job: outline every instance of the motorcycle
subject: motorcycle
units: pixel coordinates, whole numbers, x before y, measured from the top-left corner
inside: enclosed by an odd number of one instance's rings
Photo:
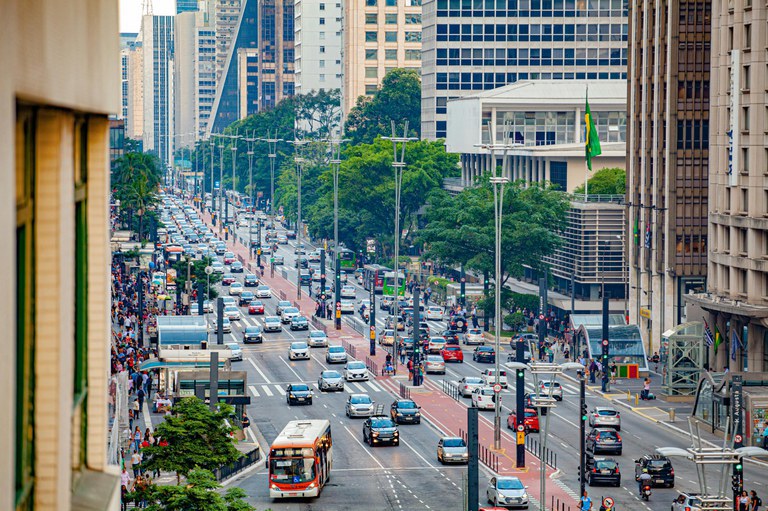
[[[646,501],[649,501],[649,499],[652,493],[650,485],[643,485],[641,493],[641,498]]]

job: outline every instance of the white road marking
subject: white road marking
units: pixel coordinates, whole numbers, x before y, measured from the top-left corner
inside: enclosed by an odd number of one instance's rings
[[[289,368],[289,370],[297,377],[297,381],[303,381],[303,379],[285,360],[281,357],[278,358]]]
[[[274,395],[269,386],[267,385],[262,385],[261,387],[268,396],[272,396]]]
[[[400,441],[403,443],[432,469],[439,470],[439,469],[427,460],[415,449],[407,442],[401,437],[400,436]]]
[[[270,379],[265,375],[253,360],[254,359],[248,358],[248,360],[255,369],[262,377],[267,384],[271,383]]]
[[[367,389],[360,384],[361,383],[354,382],[350,382],[350,384],[355,386],[359,391],[363,393],[367,393]]]
[[[344,384],[344,388],[345,392],[349,393],[350,394],[354,394],[354,392],[348,385]]]
[[[249,389],[255,397],[260,397],[260,395],[256,389],[255,386],[251,385],[250,384]]]
[[[280,386],[274,385],[275,388],[278,393],[279,394],[284,396],[285,394],[285,390]]]
[[[371,389],[375,392],[383,392],[383,389],[377,384],[373,381],[372,380],[367,382],[366,382]]]
[[[363,451],[367,453],[382,470],[384,467],[378,459],[368,450],[351,430],[345,425],[344,428],[352,437],[363,450]]]

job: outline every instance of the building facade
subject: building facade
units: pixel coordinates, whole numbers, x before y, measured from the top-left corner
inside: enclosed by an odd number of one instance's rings
[[[461,186],[471,186],[477,178],[494,167],[488,149],[481,146],[488,144],[503,144],[505,129],[509,134],[509,143],[507,171],[509,179],[530,182],[549,182],[570,193],[578,186],[583,185],[587,176],[584,158],[584,108],[588,84],[590,108],[601,140],[602,155],[592,160],[593,171],[612,167],[624,168],[626,149],[626,82],[621,80],[585,81],[540,80],[522,82],[448,101],[446,151],[460,154],[462,172]],[[502,165],[502,154],[496,150],[497,165]]]
[[[344,0],[343,27],[343,74],[342,95],[343,115],[345,116],[356,103],[359,96],[371,96],[377,91],[386,73],[395,68],[404,68],[421,69],[422,31],[422,13],[421,0]],[[322,45],[319,53],[324,54]]]
[[[127,61],[127,96],[126,137],[137,140],[143,140],[144,124],[144,90],[143,47],[142,35],[140,33],[136,40],[128,50]]]
[[[176,15],[186,12],[193,12],[198,10],[198,0],[176,0]]]
[[[630,323],[637,323],[647,338],[649,352],[658,351],[662,333],[684,321],[686,316],[684,296],[704,289],[707,277],[707,208],[710,131],[710,52],[712,5],[710,0],[685,0],[678,2],[652,0],[633,5],[630,11],[629,78],[628,106],[629,122],[627,149],[627,199],[629,214],[628,228],[630,276]]]
[[[295,23],[294,0],[258,0],[259,40],[258,45],[260,56],[258,80],[259,88],[259,109],[272,108],[283,99],[295,94]]]
[[[172,162],[174,147],[174,100],[173,96],[174,88],[174,16],[160,16],[144,15],[142,19],[143,49],[143,92],[144,119],[143,138],[144,150],[155,153],[166,166]]]
[[[131,54],[136,44],[137,33],[120,33],[120,60],[121,82],[121,109],[117,117],[121,119],[127,119],[129,115],[129,89],[131,68],[130,63]]]
[[[240,15],[241,7],[241,0],[214,0],[214,26],[216,37],[216,77],[217,83],[221,80],[222,76],[225,71],[225,65]]]
[[[0,343],[0,474],[0,509],[62,511],[92,509],[115,511],[120,510],[120,468],[107,462],[108,386],[111,331],[110,317],[109,174],[109,116],[121,112],[117,3],[105,3],[95,10],[92,1],[41,0],[31,9],[27,1],[11,0],[4,2],[0,25],[3,49],[0,62],[0,168],[0,234],[5,243],[0,251],[0,263],[6,269],[0,287],[0,299],[6,342]]]
[[[295,88],[297,95],[315,91],[340,89],[342,74],[342,5],[340,0],[295,0],[295,22],[294,26],[295,36]]]
[[[718,370],[728,366],[733,371],[768,372],[768,256],[768,152],[763,135],[768,131],[768,113],[764,91],[768,90],[766,70],[768,35],[765,29],[765,22],[768,11],[766,5],[745,0],[737,2],[712,1],[711,117],[712,125],[709,156],[709,228],[707,292],[689,297],[690,301],[703,309],[705,319],[713,330],[716,325],[724,340],[717,353],[711,347],[709,355],[710,366]]]
[[[468,0],[423,0],[424,41],[423,46],[421,136],[425,139],[445,138],[447,134],[447,103],[450,99],[501,87],[518,81],[545,79],[582,80],[627,79],[627,2],[616,0],[594,0],[586,9],[584,3],[576,0],[512,0],[497,2],[484,2],[484,9],[476,6],[482,2]]]

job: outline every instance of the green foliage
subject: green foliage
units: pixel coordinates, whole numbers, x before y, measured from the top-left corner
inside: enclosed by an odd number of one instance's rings
[[[540,299],[538,295],[530,294],[516,293],[512,293],[511,299],[512,303],[510,309],[514,308],[527,309],[535,312],[539,312],[540,303]]]
[[[476,186],[466,189],[453,198],[441,190],[435,190],[428,200],[427,225],[419,233],[418,240],[427,244],[426,258],[457,266],[463,264],[466,268],[493,275],[495,271],[495,217],[494,194],[487,175]],[[528,185],[519,182],[507,184],[504,188],[503,218],[501,248],[502,286],[510,276],[521,277],[525,266],[538,270],[543,269],[543,257],[552,254],[562,241],[559,234],[565,225],[566,214],[570,206],[567,196],[547,186]]]
[[[408,121],[409,136],[420,137],[421,87],[419,75],[416,70],[398,68],[391,71],[383,78],[381,87],[371,99],[364,97],[358,98],[356,105],[350,110],[345,127],[345,135],[350,138],[352,144],[371,143],[377,136],[392,136],[391,122],[394,120],[399,131],[398,136],[402,136],[403,122]]]
[[[517,332],[522,331],[526,324],[526,320],[522,312],[514,312],[503,317],[503,319],[505,324],[509,326],[512,330]]]
[[[492,281],[489,286],[489,293],[487,297],[484,297],[478,300],[477,305],[479,309],[488,310],[493,316],[495,309],[495,289],[494,284]],[[501,287],[501,307],[502,311],[512,309],[514,305],[513,298],[513,292],[509,289],[505,287]]]
[[[430,286],[434,288],[439,288],[445,290],[447,289],[447,285],[451,282],[450,280],[442,277],[438,277],[432,276],[433,277],[428,277],[427,281]]]
[[[195,259],[191,261],[190,272],[190,276],[193,283],[193,288],[196,289],[198,284],[202,284],[204,290],[204,294],[208,297],[208,282],[210,282],[212,292],[211,297],[215,296],[216,291],[213,287],[215,283],[221,282],[222,274],[214,272],[210,276],[205,273],[205,268],[211,264],[212,258],[205,258],[203,259]],[[177,272],[177,285],[182,289],[186,287],[187,273],[187,262],[183,259],[173,265]]]
[[[162,166],[158,158],[152,154],[131,152],[116,160],[112,170],[111,181],[114,198],[120,201],[121,220],[140,233],[140,239],[146,239],[148,232],[143,228],[146,214],[156,206],[159,200],[157,194],[159,186],[162,180]]]
[[[225,426],[225,419],[233,414],[233,407],[219,402],[217,411],[213,412],[201,401],[195,397],[189,397],[181,400],[173,406],[171,415],[166,416],[164,421],[155,428],[155,436],[163,439],[168,442],[168,446],[151,446],[144,449],[145,460],[143,464],[147,470],[159,470],[176,472],[178,476],[187,476],[195,467],[213,471],[220,466],[237,460],[241,455],[234,446],[229,434],[233,428]]]
[[[626,190],[626,170],[619,168],[604,168],[594,173],[592,177],[588,180],[588,189],[589,195],[624,195]],[[574,190],[574,194],[584,194],[584,184]]]
[[[245,491],[240,488],[230,488],[223,494],[218,491],[221,486],[210,471],[201,469],[194,469],[189,472],[186,483],[182,485],[172,485],[152,486],[147,493],[150,504],[145,508],[149,511],[252,511],[256,509],[245,501],[246,495]]]

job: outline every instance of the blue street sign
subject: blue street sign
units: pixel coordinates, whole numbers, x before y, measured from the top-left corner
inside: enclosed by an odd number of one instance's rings
[[[219,187],[219,181],[215,181],[214,185],[214,189],[218,189]]]

